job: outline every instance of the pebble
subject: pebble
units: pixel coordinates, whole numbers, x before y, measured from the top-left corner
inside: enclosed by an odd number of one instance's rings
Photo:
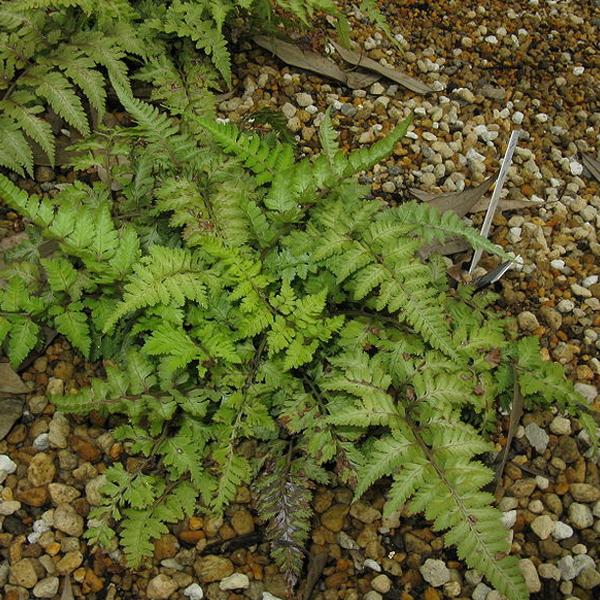
[[[556,521],[554,524],[554,528],[552,532],[553,538],[557,540],[562,540],[570,538],[573,534],[573,529],[567,524],[561,521]]]
[[[541,582],[539,578],[538,573],[534,564],[530,559],[521,559],[519,562],[519,566],[524,577],[525,583],[527,588],[529,592],[534,593],[538,593],[541,589]]]
[[[234,530],[238,535],[247,535],[253,532],[255,528],[254,524],[254,520],[251,513],[244,509],[242,510],[238,510],[233,513],[231,519],[231,523]]]
[[[194,562],[194,571],[202,583],[208,583],[220,581],[232,574],[234,571],[233,563],[228,558],[215,555],[207,555],[200,558]]]
[[[204,596],[203,590],[201,586],[196,583],[192,583],[183,590],[183,595],[187,597],[191,600],[202,600]],[[263,597],[264,600],[264,594]]]
[[[591,590],[596,587],[600,585],[600,572],[594,568],[588,567],[583,569],[577,577],[576,580],[577,585],[585,590]]]
[[[574,527],[578,529],[585,529],[592,526],[594,521],[592,512],[589,506],[574,501],[569,507],[569,520]]]
[[[585,503],[591,503],[600,500],[600,488],[590,484],[582,483],[572,483],[569,490],[574,499],[578,502]]]
[[[598,390],[594,385],[577,382],[574,386],[577,392],[579,392],[588,403],[593,403],[598,395]]]
[[[559,568],[555,565],[551,563],[543,563],[539,565],[538,570],[539,575],[544,579],[552,579],[555,581],[559,581],[561,577],[561,573]]]
[[[490,587],[483,583],[478,583],[475,588],[471,596],[472,600],[486,600],[487,596],[492,590]]]
[[[50,576],[42,579],[34,586],[33,591],[33,595],[37,598],[53,598],[58,592],[60,582],[58,577],[54,576]]]
[[[84,520],[75,510],[70,504],[61,504],[56,507],[54,514],[53,525],[56,529],[75,537],[79,537],[83,534],[84,524]]]
[[[571,435],[571,424],[570,420],[561,416],[555,416],[551,423],[549,427],[551,432],[557,435]]]
[[[151,600],[167,600],[178,588],[178,584],[170,577],[164,574],[160,574],[150,580],[146,589],[147,597]]]
[[[547,515],[541,515],[543,516],[536,517],[531,524],[531,528],[538,537],[543,540],[548,538],[554,530],[555,524],[551,517]]]
[[[56,473],[56,469],[52,457],[44,452],[39,452],[32,458],[27,471],[27,477],[31,484],[35,486],[41,486],[52,482]]]
[[[450,580],[450,572],[445,563],[441,560],[428,558],[419,570],[424,580],[434,587],[438,587],[442,586]]]
[[[227,590],[243,589],[247,589],[250,583],[247,575],[242,573],[234,573],[221,580],[219,584],[219,588],[224,591]]]
[[[511,529],[514,525],[516,521],[517,515],[517,510],[511,510],[502,513],[502,523],[506,529]]]
[[[392,582],[388,576],[384,574],[382,574],[373,578],[371,582],[371,587],[376,591],[380,593],[384,594],[390,591]]]
[[[311,95],[307,93],[302,92],[300,93],[295,94],[296,103],[301,107],[306,107],[313,104],[314,103],[313,99]]]
[[[322,514],[320,519],[323,526],[335,533],[340,532],[343,528],[346,516],[349,511],[349,506],[342,504],[335,504]]]
[[[13,514],[21,508],[21,502],[14,500],[4,501],[0,502],[0,516],[9,516]]]
[[[368,568],[376,572],[381,572],[382,570],[381,565],[376,561],[374,559],[368,558],[363,563],[365,568]]]
[[[568,581],[575,579],[585,568],[594,568],[594,560],[586,554],[582,554],[574,557],[570,555],[563,556],[557,563],[557,566],[560,571],[561,579]]]
[[[574,309],[576,304],[572,301],[567,299],[563,299],[557,304],[557,308],[559,312],[563,313],[571,313]]]
[[[29,558],[24,558],[14,563],[10,568],[10,575],[9,579],[11,583],[22,586],[23,587],[29,589],[33,588],[38,581],[38,576],[34,564],[33,559]]]
[[[531,421],[525,428],[525,435],[530,444],[534,447],[538,454],[543,454],[548,445],[549,437],[545,430],[540,427],[535,423]]]
[[[70,425],[66,416],[59,412],[55,412],[51,421],[50,421],[48,434],[50,446],[56,448],[67,448],[68,444],[68,437],[70,430]]]
[[[350,506],[350,515],[363,523],[368,524],[372,523],[377,520],[381,518],[381,512],[363,502],[358,501],[354,503]]]

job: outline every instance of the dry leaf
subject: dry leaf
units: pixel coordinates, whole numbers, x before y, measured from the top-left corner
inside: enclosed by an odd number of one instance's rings
[[[9,363],[4,362],[0,362],[0,394],[25,394],[30,392],[29,388],[24,383],[19,376],[13,369]]]
[[[491,187],[496,179],[496,175],[493,175],[477,186],[473,187],[467,188],[460,192],[451,192],[438,195],[432,195],[420,190],[411,190],[411,193],[419,200],[430,203],[428,204],[437,208],[443,213],[450,209],[462,218],[471,211],[475,205]]]
[[[591,155],[589,154],[582,153],[582,162],[585,167],[591,174],[596,180],[600,182],[600,161],[599,161]]]
[[[456,237],[443,242],[437,242],[424,246],[419,250],[419,254],[422,259],[425,259],[434,253],[446,256],[460,253],[469,249],[470,245],[462,237]]]
[[[513,366],[513,375],[514,379],[513,390],[513,398],[510,416],[508,433],[505,447],[500,462],[497,467],[495,473],[495,481],[498,488],[501,484],[501,480],[507,460],[509,455],[511,444],[523,414],[523,399],[521,393],[516,369]]]
[[[60,600],[74,600],[74,596],[73,594],[71,581],[70,574],[67,573],[64,578],[63,590],[61,595]]]
[[[272,53],[287,64],[310,71],[341,82],[352,88],[364,88],[377,81],[380,77],[369,73],[363,73],[352,71],[344,71],[333,61],[317,53],[303,50],[293,44],[272,37],[262,36],[255,36],[253,39],[258,45]]]
[[[485,212],[489,206],[490,198],[484,198],[485,193],[490,189],[497,176],[496,174],[487,179],[477,186],[468,188],[460,192],[451,192],[439,194],[435,194],[415,188],[409,190],[412,196],[418,200],[430,203],[434,206],[438,207],[440,211],[452,210],[457,214],[462,217],[470,213]],[[500,201],[499,206],[501,210],[517,210],[523,208],[539,206],[542,202],[529,200],[515,200],[506,198]]]
[[[334,42],[331,42],[337,51],[344,60],[354,65],[376,72],[408,89],[420,94],[428,94],[433,92],[433,89],[419,80],[397,70],[389,67],[385,67],[376,61],[361,53],[345,48]]]
[[[328,561],[328,554],[325,552],[311,555],[309,561],[307,572],[302,593],[303,600],[308,600],[311,598],[314,587],[316,586]]]

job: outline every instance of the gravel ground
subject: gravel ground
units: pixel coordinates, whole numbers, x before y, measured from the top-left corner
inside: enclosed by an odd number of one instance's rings
[[[394,202],[405,199],[410,186],[433,192],[461,191],[495,173],[512,129],[524,130],[506,184],[507,199],[533,201],[533,206],[497,215],[491,237],[523,258],[523,268],[511,271],[501,282],[501,304],[515,314],[521,331],[538,335],[547,354],[564,365],[586,399],[598,408],[600,308],[599,184],[582,167],[580,152],[600,153],[600,137],[598,32],[600,9],[599,1],[462,2],[450,0],[437,3],[389,3],[386,14],[402,48],[395,48],[356,12],[348,13],[367,56],[407,72],[432,86],[437,92],[423,98],[383,79],[365,90],[350,91],[317,76],[289,68],[264,51],[244,46],[236,57],[239,93],[220,105],[222,116],[238,122],[262,107],[282,111],[304,154],[318,150],[316,129],[328,105],[347,149],[374,142],[410,110],[415,112],[414,128],[388,161],[364,177],[374,193]],[[157,541],[153,563],[135,573],[123,568],[119,553],[92,552],[82,537],[89,508],[99,502],[98,490],[105,467],[124,453],[98,419],[68,420],[47,403],[46,393],[80,386],[89,372],[65,343],[57,341],[21,375],[32,390],[23,410],[3,404],[0,414],[0,589],[4,599],[59,598],[68,579],[75,597],[95,599],[163,598],[227,600],[284,598],[285,584],[268,558],[268,548],[261,544],[220,554],[218,542],[253,533],[257,528],[251,508],[251,490],[243,489],[223,520],[191,518]],[[577,423],[550,411],[525,415],[513,443],[513,456],[507,464],[498,500],[533,597],[591,600],[600,588],[600,474]],[[382,496],[373,491],[362,503],[350,505],[351,491],[342,488],[317,490],[314,503],[316,513],[311,552],[325,549],[329,557],[313,598],[354,600],[467,598],[493,600],[501,597],[447,550],[425,521],[398,516],[382,519]],[[49,190],[56,174],[42,166],[37,171],[38,183]],[[323,35],[304,42],[325,51]],[[482,213],[470,215],[476,226],[482,222]]]

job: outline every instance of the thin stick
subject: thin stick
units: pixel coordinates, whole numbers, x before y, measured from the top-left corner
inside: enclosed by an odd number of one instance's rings
[[[512,131],[507,148],[497,181],[485,217],[480,234],[487,239],[489,235],[491,224],[499,202],[501,193],[507,173],[512,161],[513,154],[519,138],[519,131]],[[468,273],[471,274],[477,266],[482,255],[482,249],[477,249],[474,253],[471,265]]]

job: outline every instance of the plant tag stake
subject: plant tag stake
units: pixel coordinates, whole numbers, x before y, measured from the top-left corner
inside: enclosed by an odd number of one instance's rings
[[[512,131],[507,148],[497,181],[485,217],[480,234],[487,239],[489,236],[490,227],[500,199],[500,195],[506,178],[519,137],[519,131]],[[482,249],[477,249],[474,253],[471,265],[468,273],[471,274],[477,266],[482,255]]]

